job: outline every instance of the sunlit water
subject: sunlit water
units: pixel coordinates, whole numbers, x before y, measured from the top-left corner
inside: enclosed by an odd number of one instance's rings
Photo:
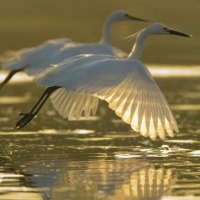
[[[27,111],[40,95],[43,90],[31,83],[30,79],[24,78],[22,83],[21,75],[2,90],[0,100],[0,121],[1,127],[0,138],[1,142],[0,155],[0,199],[27,200],[51,199],[56,200],[78,200],[82,199],[95,200],[133,200],[195,200],[200,199],[200,107],[199,103],[200,97],[199,67],[183,68],[178,67],[172,68],[157,68],[152,66],[151,70],[172,108],[179,125],[180,133],[175,137],[164,142],[159,141],[153,142],[135,133],[112,112],[107,107],[106,103],[101,103],[97,115],[89,120],[74,121],[70,122],[61,118],[53,109],[50,103],[47,103],[37,118],[29,125],[21,131],[13,131],[12,128],[17,120],[19,111]]]

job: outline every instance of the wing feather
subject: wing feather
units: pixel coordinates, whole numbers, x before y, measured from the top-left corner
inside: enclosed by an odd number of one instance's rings
[[[97,110],[98,104],[98,98],[96,97],[94,97],[88,94],[79,93],[75,92],[67,91],[65,89],[61,88],[54,92],[51,96],[51,100],[54,107],[58,112],[59,114],[65,118],[67,118],[70,120],[79,120],[81,116],[89,117],[91,115],[95,115]]]
[[[71,119],[69,117],[69,115],[70,113],[73,107],[72,108],[75,98],[76,100],[76,93],[72,96],[70,92],[69,95],[67,103],[65,108],[64,113],[62,116],[65,118]],[[57,105],[58,107],[59,109],[59,104]]]
[[[91,93],[92,90],[99,98],[103,99],[109,103],[109,107],[115,111],[117,115],[123,119],[126,123],[130,124],[132,128],[136,131],[140,132],[145,137],[149,136],[153,141],[158,137],[164,140],[166,134],[172,137],[174,131],[178,132],[175,119],[172,114],[166,101],[164,96],[155,82],[152,78],[147,68],[139,62],[134,62],[131,70],[125,66],[120,66],[127,70],[127,74],[123,73],[123,79],[121,76],[117,82],[109,87],[109,82],[108,74],[111,75],[107,69],[107,74],[103,75],[101,80],[97,78],[96,82],[92,82],[92,87],[85,84],[81,87],[82,91]],[[116,64],[116,71],[120,70]],[[136,63],[137,66],[133,66]]]
[[[143,136],[147,137],[147,136],[154,140],[158,137],[164,140],[166,134],[172,137],[174,131],[178,133],[178,130],[176,122],[164,96],[148,70],[140,61],[128,59],[118,60],[110,56],[98,55],[90,55],[86,58],[82,55],[77,66],[77,61],[73,66],[73,59],[72,57],[70,65],[64,62],[58,68],[52,69],[40,77],[36,79],[37,83],[47,86],[51,86],[55,85],[60,86],[67,90],[72,92],[68,103],[66,103],[65,115],[68,117],[70,111],[70,116],[79,116],[82,111],[87,117],[92,111],[96,111],[97,103],[97,99],[92,99],[91,94],[95,98],[97,97],[106,101],[111,109],[125,122],[129,124],[135,131],[140,132]],[[78,101],[77,98],[84,98],[84,105],[82,101]],[[57,108],[58,111],[60,107],[54,101],[54,104]],[[82,96],[83,94],[88,95],[87,98]],[[78,103],[80,106],[77,107]]]
[[[60,108],[60,114],[63,115],[64,114],[63,109],[64,111],[65,103],[66,95],[67,94],[63,93],[60,92],[59,98],[57,102],[59,104]]]

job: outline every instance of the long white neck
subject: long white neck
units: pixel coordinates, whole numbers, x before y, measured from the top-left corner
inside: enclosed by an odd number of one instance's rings
[[[143,29],[143,30],[139,32],[136,38],[136,41],[131,52],[128,57],[130,59],[140,59],[142,55],[144,48],[144,42],[146,38],[147,38],[149,34],[147,30],[148,29]]]
[[[111,28],[114,22],[116,22],[116,18],[115,20],[114,16],[111,15],[105,22],[103,28],[103,36],[101,40],[101,43],[106,44],[110,44],[112,43],[112,39]]]

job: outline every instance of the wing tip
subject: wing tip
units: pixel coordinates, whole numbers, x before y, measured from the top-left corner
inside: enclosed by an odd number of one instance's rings
[[[162,141],[166,141],[166,136],[170,136],[168,137],[173,138],[175,135],[175,133],[179,133],[179,130],[178,129],[173,131],[170,128],[170,132],[169,130],[157,130],[152,132],[148,131],[144,132],[145,131],[141,131],[136,127],[135,127],[132,125],[131,127],[134,131],[138,133],[144,137],[147,138],[149,137],[152,141],[156,141],[158,138]]]

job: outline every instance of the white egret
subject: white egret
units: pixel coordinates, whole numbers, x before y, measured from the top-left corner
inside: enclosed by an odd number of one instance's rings
[[[132,129],[141,133],[144,137],[150,137],[153,141],[158,137],[164,140],[166,135],[173,137],[174,131],[178,132],[177,124],[164,96],[146,67],[139,60],[142,54],[145,40],[149,35],[160,34],[167,35],[172,34],[187,37],[191,37],[190,35],[171,29],[160,23],[155,23],[137,33],[136,41],[132,51],[129,55],[127,59],[119,59],[114,56],[108,55],[81,55],[70,58],[57,65],[47,70],[35,78],[36,83],[47,88],[37,103],[29,113],[23,114],[23,118],[16,123],[16,128],[21,128],[31,121],[37,114],[50,95],[54,106],[62,116],[71,119],[78,119],[82,115],[88,116],[95,113],[98,105],[98,98],[106,101],[111,109],[125,122],[131,125]]]
[[[11,61],[10,61],[2,66],[3,69],[12,70],[0,85],[0,89],[11,79],[13,75],[20,71],[26,71],[29,75],[33,75],[40,72],[51,65],[63,61],[63,60],[76,55],[86,53],[84,54],[93,53],[113,55],[120,57],[124,57],[127,55],[123,51],[111,46],[111,29],[112,25],[116,22],[133,20],[147,22],[146,20],[132,16],[125,11],[121,10],[118,10],[112,13],[105,22],[103,28],[103,36],[100,43],[93,43],[89,44],[79,43],[73,42],[72,40],[63,38],[59,39],[49,40],[44,43],[43,44],[33,48],[25,49],[19,50],[21,51],[11,53]]]

